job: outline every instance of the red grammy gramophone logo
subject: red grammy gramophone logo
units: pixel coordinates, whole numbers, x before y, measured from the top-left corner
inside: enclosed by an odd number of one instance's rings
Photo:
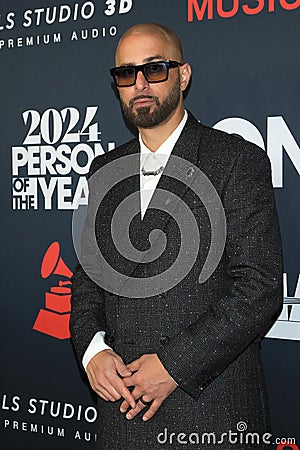
[[[71,289],[70,287],[71,283],[72,271],[69,269],[60,256],[60,246],[58,242],[53,242],[46,251],[41,265],[41,274],[42,278],[47,278],[52,274],[63,276],[69,279],[65,280],[60,280],[57,286],[50,287],[50,292],[45,292],[45,309],[40,309],[38,315],[34,324],[33,329],[59,339],[66,339],[70,338],[69,324],[71,305]]]

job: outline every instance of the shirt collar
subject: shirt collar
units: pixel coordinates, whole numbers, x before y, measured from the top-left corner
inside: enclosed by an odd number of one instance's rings
[[[184,127],[186,123],[188,116],[187,111],[185,110],[183,119],[181,121],[177,127],[171,134],[161,145],[155,152],[156,156],[158,154],[163,154],[167,156],[169,156],[171,153]],[[153,153],[144,143],[142,140],[140,133],[139,136],[139,140],[141,157],[140,160],[141,166],[142,166],[145,159],[149,154],[149,153]]]

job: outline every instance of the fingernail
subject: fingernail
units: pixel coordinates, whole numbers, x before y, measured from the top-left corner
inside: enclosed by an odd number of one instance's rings
[[[122,413],[126,412],[126,409],[122,408],[120,408],[120,410]]]
[[[132,417],[132,415],[128,414],[126,416],[127,419],[131,419]]]
[[[144,416],[142,417],[143,421],[147,421],[149,418],[146,416]]]

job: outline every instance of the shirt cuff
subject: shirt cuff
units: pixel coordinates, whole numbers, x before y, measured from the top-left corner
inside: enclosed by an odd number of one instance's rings
[[[111,349],[104,341],[105,333],[104,331],[100,331],[95,334],[86,351],[84,354],[82,361],[83,366],[85,370],[87,366],[90,361],[95,355],[103,350],[107,349]]]

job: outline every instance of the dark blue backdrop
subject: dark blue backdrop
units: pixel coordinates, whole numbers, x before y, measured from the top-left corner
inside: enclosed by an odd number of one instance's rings
[[[1,414],[0,437],[2,449],[62,449],[93,448],[95,418],[94,399],[78,369],[69,339],[60,339],[66,331],[69,309],[68,284],[60,287],[59,280],[68,281],[65,267],[53,268],[60,256],[71,271],[76,261],[71,232],[72,213],[80,201],[85,202],[85,179],[88,163],[92,155],[109,149],[131,138],[130,132],[124,124],[117,99],[112,89],[108,68],[114,65],[114,51],[118,38],[132,24],[148,21],[163,23],[177,31],[182,41],[186,60],[192,64],[193,78],[186,105],[202,123],[223,128],[259,143],[268,151],[276,179],[274,183],[283,237],[287,288],[284,312],[271,337],[264,340],[263,351],[272,417],[274,436],[299,438],[299,393],[300,287],[296,290],[299,271],[299,175],[300,171],[299,122],[300,99],[299,90],[300,69],[298,44],[300,40],[299,1],[263,1],[207,2],[212,8],[212,18],[208,18],[209,10],[202,9],[203,19],[199,11],[206,2],[199,1],[80,1],[2,0],[0,4],[0,71],[1,107],[0,134],[1,138],[0,167],[2,232],[1,237],[2,261],[1,294]],[[44,261],[44,279],[41,267],[45,252],[54,241],[60,243],[60,255],[47,253]],[[40,309],[45,311],[50,324],[40,323],[40,331],[33,328]],[[221,3],[230,17],[222,18]],[[245,14],[242,5],[248,5],[252,13]],[[188,22],[188,6],[193,14]]]

